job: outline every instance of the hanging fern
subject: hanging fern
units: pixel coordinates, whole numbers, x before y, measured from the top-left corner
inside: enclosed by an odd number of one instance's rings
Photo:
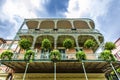
[[[56,60],[60,60],[61,59],[61,55],[59,51],[60,50],[54,50],[50,52],[50,59],[54,61]]]
[[[24,60],[34,60],[35,52],[33,50],[30,50],[26,51],[26,52],[24,56]]]
[[[115,59],[113,55],[110,50],[103,50],[105,51],[101,52],[100,57],[102,59],[108,61],[115,61]]]
[[[80,62],[82,60],[86,60],[86,53],[85,55],[84,51],[79,51],[76,53],[76,57]]]
[[[2,53],[0,56],[1,59],[4,60],[11,60],[13,55],[13,52],[12,52],[8,50],[7,50],[3,52]]]

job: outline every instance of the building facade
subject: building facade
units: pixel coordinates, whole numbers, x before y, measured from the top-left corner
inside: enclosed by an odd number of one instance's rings
[[[96,53],[97,49],[98,49],[102,46],[104,42],[104,38],[102,34],[97,30],[95,29],[95,25],[93,21],[93,20],[85,18],[78,18],[74,19],[66,18],[46,18],[41,19],[25,19],[23,23],[17,33],[14,39],[11,43],[7,48],[8,49],[12,50],[14,53],[12,60],[6,61],[7,60],[2,60],[2,64],[10,68],[11,71],[13,75],[11,76],[16,80],[64,80],[105,80],[108,78],[104,75],[112,71],[113,67],[117,68],[120,67],[119,62],[115,63],[114,62],[111,64],[105,61],[99,59],[99,53]],[[35,59],[31,62],[29,63],[24,60],[24,55],[25,51],[19,47],[18,42],[20,40],[24,38],[29,40],[32,44],[31,48],[35,53]],[[56,62],[51,61],[49,57],[50,51],[54,50],[52,49],[57,49],[60,51],[61,55],[62,56],[60,61],[56,61]],[[48,52],[44,53],[44,51],[42,48],[42,41],[45,39],[49,39],[52,45],[52,47]],[[68,38],[74,41],[74,48],[68,50],[63,47],[63,41]],[[80,50],[82,50],[86,53],[87,59],[88,60],[82,60],[80,63],[76,58],[76,52]],[[89,39],[92,39],[95,43],[95,47],[90,50],[86,49],[84,46],[85,41]]]
[[[117,41],[116,39],[115,46],[116,44],[116,49],[115,49],[111,52],[114,54],[118,61],[120,61],[120,37]]]

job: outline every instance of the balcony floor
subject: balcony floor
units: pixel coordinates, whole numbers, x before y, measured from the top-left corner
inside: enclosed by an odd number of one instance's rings
[[[79,62],[75,60],[64,60],[56,62],[56,72],[59,73],[84,73],[83,70],[82,66],[82,62]],[[44,61],[36,60],[32,62],[31,61],[28,67],[27,73],[54,73],[54,63],[52,61],[48,60]],[[85,66],[86,72],[89,73],[105,73],[111,71],[112,69],[109,63],[110,62],[100,61],[91,60],[87,60],[83,61]],[[11,68],[16,72],[14,73],[24,73],[27,62],[26,62],[23,60],[14,60],[10,61],[1,61],[1,63]],[[120,62],[113,62],[113,66],[116,68],[120,67]]]

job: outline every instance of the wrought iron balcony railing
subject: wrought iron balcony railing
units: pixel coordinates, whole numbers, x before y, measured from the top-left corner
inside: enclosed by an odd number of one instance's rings
[[[98,30],[94,29],[79,29],[75,30],[67,29],[60,29],[56,31],[51,29],[47,30],[42,30],[28,29],[22,29],[17,33],[20,34],[77,34],[84,33],[88,34],[86,33],[92,34],[97,33],[95,34],[100,34]]]
[[[73,53],[69,54],[61,53],[61,60],[78,60],[76,58],[76,54],[71,54]],[[50,53],[36,53],[34,59],[36,60],[43,59],[41,60],[45,59],[43,60],[47,59],[46,60],[49,59],[50,59],[49,56]],[[96,54],[86,54],[87,60],[98,60],[98,55]],[[20,54],[15,53],[17,54],[14,54],[13,60],[23,60],[24,58],[24,54],[18,53]]]

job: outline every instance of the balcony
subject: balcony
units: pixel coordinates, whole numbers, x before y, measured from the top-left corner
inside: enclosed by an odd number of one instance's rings
[[[65,29],[51,30],[53,29],[46,30],[40,29],[42,30],[38,29],[22,29],[17,33],[20,34],[81,34],[81,33],[85,34],[83,33],[88,34],[100,34],[98,30],[94,29],[81,29],[73,30],[69,29]]]
[[[46,53],[36,53],[34,59],[35,60],[42,60],[45,61],[43,60],[47,61],[46,60],[50,61],[49,54],[51,53],[48,52]],[[61,53],[61,60],[65,61],[66,60],[78,60],[76,58],[76,54],[72,54],[71,52],[71,54]],[[24,60],[24,54],[19,53],[15,53],[13,57],[13,60]],[[87,60],[99,60],[98,57],[98,55],[96,54],[86,54]]]

